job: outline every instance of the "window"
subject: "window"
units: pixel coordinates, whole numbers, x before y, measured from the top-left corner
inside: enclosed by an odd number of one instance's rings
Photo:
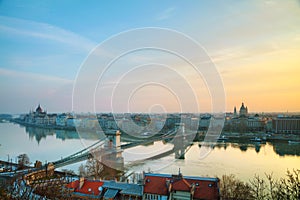
[[[145,194],[145,200],[159,200],[160,198],[160,196],[155,194]]]

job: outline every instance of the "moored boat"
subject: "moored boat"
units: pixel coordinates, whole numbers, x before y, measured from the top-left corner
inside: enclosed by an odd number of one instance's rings
[[[257,137],[250,139],[250,141],[255,142],[262,143],[260,142],[265,142],[265,140],[261,138]]]
[[[300,144],[300,141],[296,141],[290,140],[287,142],[290,144]]]
[[[219,137],[218,140],[220,142],[224,142],[228,140],[228,138],[227,137],[223,135],[224,136]]]

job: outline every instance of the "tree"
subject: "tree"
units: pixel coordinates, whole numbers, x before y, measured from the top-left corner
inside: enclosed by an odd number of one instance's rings
[[[267,187],[267,185],[264,179],[261,178],[257,175],[256,174],[252,180],[250,180],[251,188],[252,188],[251,190],[254,198],[258,200],[263,200],[268,198]]]
[[[234,175],[223,175],[220,182],[221,197],[225,200],[249,199],[253,199],[257,200],[262,199],[276,199],[293,200],[300,199],[300,170],[298,169],[292,171],[292,172],[288,170],[286,176],[281,178],[277,180],[273,178],[272,174],[268,175],[266,173],[266,180],[255,175],[253,179],[249,181],[251,183],[249,184],[236,179]]]
[[[102,178],[101,179],[111,180],[118,179],[123,175],[123,171],[116,169],[106,165],[97,159],[93,158],[90,158],[86,163],[85,165],[80,165],[79,170],[78,168],[79,174],[80,176],[90,178],[98,179]]]
[[[30,160],[27,154],[21,154],[17,157],[18,159],[19,170],[20,169],[22,169],[26,166],[30,164]]]
[[[300,170],[298,169],[291,171],[287,170],[286,178],[281,178],[278,182],[277,180],[276,185],[274,191],[276,192],[273,192],[276,199],[300,199]]]
[[[101,176],[101,174],[104,168],[103,164],[98,160],[96,159],[91,158],[93,159],[89,159],[86,164],[85,169],[86,167],[86,176],[90,177],[94,177],[95,179],[99,179]]]
[[[252,199],[251,190],[251,189],[250,185],[239,180],[233,175],[232,174],[230,175],[223,175],[221,179],[220,184],[221,195],[222,199],[227,200],[239,200]]]
[[[80,176],[85,177],[91,177],[97,179],[101,178],[102,173],[104,169],[104,167],[102,163],[98,160],[93,158],[90,158],[86,163],[85,165],[81,164],[78,169],[79,173]]]

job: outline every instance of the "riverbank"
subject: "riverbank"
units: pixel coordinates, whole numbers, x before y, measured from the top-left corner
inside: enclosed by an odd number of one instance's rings
[[[76,131],[76,128],[75,127],[65,126],[61,126],[45,124],[40,124],[24,122],[24,121],[16,119],[11,119],[10,122],[22,125],[23,126],[35,127],[40,128],[48,129],[63,130],[72,131]]]
[[[292,141],[299,141],[300,143],[300,135],[288,134],[280,134],[270,133],[258,132],[256,133],[222,133],[224,134],[221,134],[230,139],[236,139],[241,138],[250,139],[259,138],[263,140],[272,142],[273,141],[287,141],[285,142]]]
[[[238,133],[236,132],[222,132],[224,133],[220,134],[229,140],[233,140],[240,139],[249,140],[257,138],[259,138],[264,141],[272,142],[281,141],[286,142],[291,141],[296,142],[300,142],[300,135],[290,134],[276,134],[274,133],[256,132]],[[15,123],[25,126],[41,128],[46,129],[65,130],[68,131],[76,131],[76,127],[62,126],[53,125],[41,124],[28,123],[21,120],[15,119],[13,119],[9,121]],[[198,132],[194,141],[203,141],[205,136],[206,132],[202,131]],[[79,128],[83,131],[96,131],[95,129],[81,128]],[[107,132],[111,132],[111,130],[102,130],[106,133]]]
[[[290,141],[296,142],[300,142],[300,135],[290,134],[277,134],[273,133],[257,132],[240,133],[234,132],[223,132],[220,136],[221,140],[225,140],[223,141],[230,140],[248,140],[248,141],[252,140],[256,138],[267,142],[284,142],[288,143]],[[197,137],[196,135],[195,141],[203,141],[205,137],[206,132],[198,132]]]

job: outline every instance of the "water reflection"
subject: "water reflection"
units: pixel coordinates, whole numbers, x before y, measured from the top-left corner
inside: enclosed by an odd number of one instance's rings
[[[31,140],[35,139],[37,141],[38,145],[42,139],[46,140],[47,136],[53,136],[55,135],[57,139],[59,139],[63,141],[71,139],[76,139],[97,140],[101,138],[101,134],[99,134],[92,132],[88,132],[79,135],[76,131],[64,130],[45,129],[36,127],[32,127],[26,126],[25,130]],[[245,152],[249,150],[254,150],[258,153],[260,152],[262,147],[266,146],[266,143],[252,142],[247,139],[235,139],[237,140],[232,140],[224,142],[217,143],[216,145],[212,146],[212,148],[224,149],[226,150],[229,146],[240,149],[241,152]],[[290,144],[286,141],[281,142],[267,142],[268,144],[273,146],[273,150],[277,155],[282,156],[289,155],[296,156],[300,156],[300,144]],[[173,149],[177,151],[175,158],[184,158],[184,153],[190,145],[185,144],[176,144],[173,146],[185,147],[180,149]],[[126,141],[130,140],[129,136],[122,134],[121,141]],[[171,141],[163,141],[166,146]],[[174,143],[179,143],[183,140],[178,140]],[[201,147],[201,145],[198,146]]]
[[[260,152],[262,147],[266,146],[267,144],[272,146],[275,153],[280,156],[287,156],[285,155],[294,156],[300,156],[300,145],[298,144],[290,144],[289,145],[287,141],[279,142],[270,142],[264,143],[246,142],[242,140],[240,141],[231,141],[219,143],[212,147],[213,149],[215,148],[222,149],[226,150],[229,146],[240,149],[241,152],[252,151],[250,150],[255,150],[256,154]],[[201,147],[201,144],[199,144],[199,147]]]
[[[61,139],[63,141],[69,139],[82,139],[93,140],[97,140],[101,138],[101,134],[97,134],[96,132],[86,132],[83,134],[79,135],[77,131],[64,130],[52,129],[47,129],[36,127],[29,126],[25,126],[25,130],[27,134],[28,133],[30,139],[35,139],[39,144],[42,139],[46,139],[48,137],[46,136],[51,136],[55,135],[57,139]],[[23,126],[20,127],[23,128]]]
[[[299,156],[300,154],[300,144],[288,144],[280,142],[279,143],[275,143],[273,144],[273,148],[274,152],[277,152],[275,153],[281,156],[290,155],[295,156]]]
[[[54,130],[49,129],[45,129],[39,128],[31,127],[27,126],[29,127],[25,127],[26,134],[27,132],[31,141],[32,140],[34,139],[37,141],[38,145],[42,139],[46,139],[47,136],[53,136],[55,134]]]

